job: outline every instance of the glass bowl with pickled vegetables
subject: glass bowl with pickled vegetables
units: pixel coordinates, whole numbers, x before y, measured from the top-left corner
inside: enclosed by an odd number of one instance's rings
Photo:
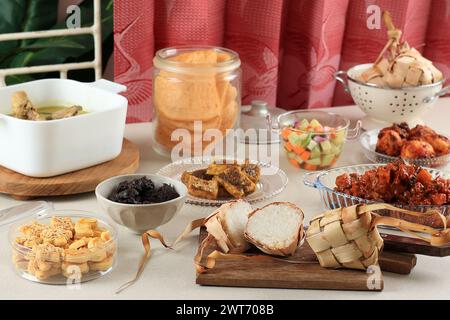
[[[320,170],[332,167],[335,163],[341,154],[345,141],[357,138],[359,134],[361,124],[359,120],[353,128],[349,128],[351,121],[337,114],[319,111],[314,111],[302,110],[288,112],[281,114],[275,119],[270,119],[269,124],[273,130],[278,131],[281,136],[284,149],[289,162],[297,168],[308,170]]]

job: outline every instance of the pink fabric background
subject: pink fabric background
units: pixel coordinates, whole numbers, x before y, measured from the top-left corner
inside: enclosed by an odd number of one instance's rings
[[[115,80],[128,86],[128,91],[124,94],[129,100],[128,122],[150,121],[151,117],[151,85],[152,59],[156,50],[168,46],[192,44],[204,44],[228,47],[238,52],[243,64],[243,104],[255,99],[263,99],[274,105],[288,109],[327,107],[333,105],[351,104],[352,100],[333,79],[333,73],[338,70],[344,70],[356,64],[372,62],[387,41],[385,29],[369,30],[366,26],[367,6],[375,4],[391,12],[396,25],[404,30],[404,36],[412,46],[416,46],[450,78],[450,0],[250,0],[116,0],[114,13],[115,51]]]

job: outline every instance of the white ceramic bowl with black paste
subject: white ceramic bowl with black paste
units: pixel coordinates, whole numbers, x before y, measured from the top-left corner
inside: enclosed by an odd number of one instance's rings
[[[106,213],[117,223],[124,226],[133,231],[140,234],[150,229],[154,229],[170,221],[180,210],[186,201],[188,191],[186,187],[181,181],[153,174],[127,174],[108,179],[98,185],[95,191],[98,203],[104,212]],[[120,183],[126,181],[130,181],[144,177],[146,177],[151,180],[156,188],[161,187],[164,183],[173,186],[179,195],[178,197],[171,200],[159,203],[141,204],[129,204],[116,202],[109,199],[110,196]]]

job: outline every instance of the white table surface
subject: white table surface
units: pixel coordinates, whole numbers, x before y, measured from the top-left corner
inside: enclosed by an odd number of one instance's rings
[[[385,289],[381,292],[364,292],[317,290],[204,287],[195,284],[195,274],[193,259],[197,248],[198,232],[194,233],[178,246],[175,251],[164,249],[156,240],[152,243],[154,250],[152,257],[141,278],[135,285],[118,295],[113,294],[117,288],[134,276],[137,264],[143,250],[140,238],[123,227],[118,225],[119,235],[119,243],[118,250],[119,260],[117,268],[111,273],[104,277],[81,285],[80,289],[70,289],[66,286],[51,286],[30,282],[21,278],[14,273],[11,262],[6,227],[0,228],[0,299],[431,299],[450,298],[450,257],[440,258],[418,256],[417,265],[410,275],[400,275],[384,272]],[[317,191],[304,186],[302,182],[303,171],[296,171],[282,155],[280,162],[282,167],[289,177],[290,181],[285,191],[272,200],[292,201],[303,209],[306,216],[306,221],[323,210]],[[150,140],[150,123],[126,125],[126,137],[138,145],[141,152],[141,161],[139,172],[154,173],[170,161],[154,153]],[[178,216],[159,229],[170,241],[192,220],[206,215],[210,211],[186,204]],[[46,199],[55,203],[56,209],[77,209],[90,211],[99,216],[103,215],[93,193],[83,195]],[[440,100],[433,110],[424,117],[425,123],[436,130],[450,135],[450,128],[448,124],[450,117],[450,97]],[[368,162],[363,156],[359,143],[355,141],[346,144],[342,155],[336,165],[341,166]],[[358,107],[333,107],[333,111],[354,120],[361,118],[363,114]],[[6,196],[0,196],[0,209],[21,203]]]

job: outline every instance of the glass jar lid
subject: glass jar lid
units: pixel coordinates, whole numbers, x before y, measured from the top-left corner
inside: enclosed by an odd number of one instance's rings
[[[232,50],[220,47],[212,46],[177,46],[162,49],[156,52],[153,62],[156,68],[176,73],[218,73],[229,72],[238,69],[241,64],[238,53]],[[203,57],[199,53],[201,51],[206,59],[208,53],[214,53],[217,58],[213,63],[207,61],[203,62],[198,61]],[[193,53],[196,52],[200,55],[187,60],[178,60],[174,58],[183,54]]]

